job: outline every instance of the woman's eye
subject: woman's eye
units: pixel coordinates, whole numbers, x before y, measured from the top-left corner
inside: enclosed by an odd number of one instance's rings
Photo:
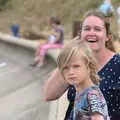
[[[96,31],[101,31],[101,29],[99,28],[95,28]]]
[[[84,31],[88,31],[91,30],[87,27],[84,27],[83,30]]]

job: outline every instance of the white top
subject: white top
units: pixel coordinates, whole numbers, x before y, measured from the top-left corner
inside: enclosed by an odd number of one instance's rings
[[[120,17],[120,5],[117,9],[117,13]]]

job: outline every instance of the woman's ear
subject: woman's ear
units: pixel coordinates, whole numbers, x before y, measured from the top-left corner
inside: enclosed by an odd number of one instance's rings
[[[110,33],[108,36],[107,34],[107,38],[106,41],[112,40],[113,37]]]
[[[113,35],[111,34],[109,34],[108,37],[111,41],[113,39]]]

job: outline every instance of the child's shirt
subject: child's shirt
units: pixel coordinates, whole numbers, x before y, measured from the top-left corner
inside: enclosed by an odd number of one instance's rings
[[[105,120],[109,120],[107,105],[102,93],[101,92],[98,86],[93,86],[91,87],[86,89],[81,93],[76,92],[76,95],[74,109],[73,116],[73,120],[77,120],[76,116],[77,114],[81,114],[82,116],[82,114],[91,115],[94,113],[98,113],[102,115],[103,115],[104,119]]]
[[[58,40],[55,41],[56,44],[63,44],[64,38],[64,30],[62,26],[59,26],[55,28],[55,32],[56,34],[59,33],[59,35],[60,35]]]
[[[50,35],[48,39],[48,43],[54,44],[56,40],[56,36],[54,35]]]

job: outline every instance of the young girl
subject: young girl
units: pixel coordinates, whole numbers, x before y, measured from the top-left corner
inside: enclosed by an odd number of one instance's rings
[[[91,50],[86,44],[81,42],[80,44],[76,43],[64,48],[58,57],[57,62],[58,62],[58,66],[64,78],[69,84],[74,85],[74,86],[76,90],[76,96],[74,104],[74,108],[69,117],[68,120],[109,120],[107,105],[102,93],[101,92],[98,86],[99,84],[100,79],[97,74],[96,63],[96,61]]]
[[[53,33],[49,36],[48,40],[45,44],[39,45],[36,51],[35,57],[34,61],[33,66],[37,66],[36,65],[39,67],[43,66],[45,62],[45,58],[46,54],[49,49],[62,48],[63,46],[64,35],[64,31],[60,24],[60,20],[56,19],[58,18],[52,17],[50,19],[50,23],[49,23],[53,29]]]

